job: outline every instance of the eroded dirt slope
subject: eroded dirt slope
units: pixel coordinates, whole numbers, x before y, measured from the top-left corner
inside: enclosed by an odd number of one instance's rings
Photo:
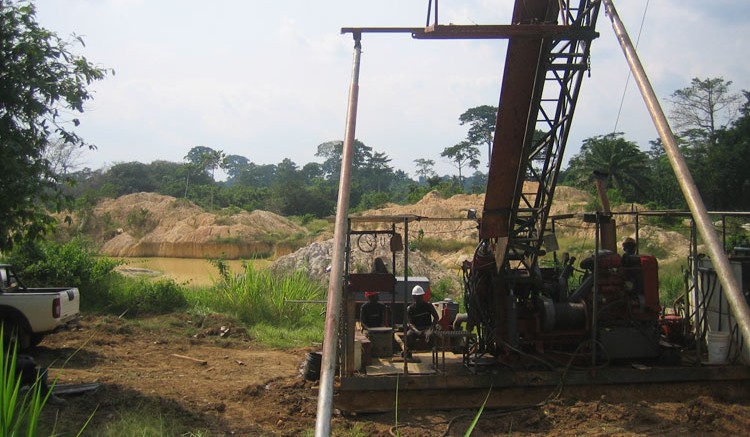
[[[164,257],[199,258],[223,256],[230,259],[254,257],[260,255],[273,255],[278,246],[278,241],[305,230],[283,217],[267,211],[227,211],[216,214],[207,212],[187,200],[153,193],[136,193],[113,199],[104,199],[86,215],[73,216],[73,223],[61,225],[63,231],[80,230],[91,236],[101,244],[101,252],[106,255],[121,257]]]

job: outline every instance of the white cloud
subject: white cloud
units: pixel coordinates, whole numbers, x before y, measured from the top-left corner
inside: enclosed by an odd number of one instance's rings
[[[352,54],[352,36],[339,34],[340,27],[373,26],[420,26],[425,23],[427,2],[340,0],[325,2],[225,1],[210,3],[201,1],[85,0],[38,0],[39,23],[63,35],[84,34],[87,46],[80,51],[93,61],[116,70],[118,74],[92,86],[97,95],[82,118],[81,134],[101,147],[90,159],[89,166],[98,167],[104,162],[161,159],[179,161],[193,145],[205,145],[244,155],[256,163],[277,163],[287,157],[301,165],[314,159],[315,147],[323,141],[343,138]],[[443,165],[443,172],[456,172],[439,158],[440,151],[462,139],[467,129],[458,125],[458,116],[471,106],[498,104],[505,44],[498,41],[415,41],[408,34],[386,35],[365,34],[363,41],[360,100],[357,138],[392,157],[394,166],[410,171],[413,159],[427,157]],[[687,86],[693,77],[722,77],[735,82],[735,90],[749,88],[746,35],[750,34],[750,4],[736,1],[694,2],[663,0],[650,2],[639,52],[658,95],[663,98],[676,89]],[[612,131],[627,76],[627,65],[602,9],[592,53],[592,77],[585,79],[569,142],[567,157],[575,153],[583,138]],[[440,3],[440,23],[507,24],[513,3],[505,0],[445,0]],[[618,128],[644,148],[655,133],[636,88],[631,79]],[[618,3],[619,12],[634,40],[647,0]]]

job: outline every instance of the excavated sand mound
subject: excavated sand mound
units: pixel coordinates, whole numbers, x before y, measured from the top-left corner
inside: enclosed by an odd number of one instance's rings
[[[230,259],[273,256],[278,258],[272,269],[286,271],[305,270],[310,276],[324,280],[331,258],[331,232],[323,232],[314,243],[287,256],[289,249],[277,243],[293,235],[308,233],[305,229],[278,215],[265,211],[244,212],[222,211],[217,214],[207,212],[189,201],[152,193],[137,193],[102,201],[86,215],[73,218],[73,223],[60,226],[71,232],[84,232],[100,244],[102,254],[119,257],[180,257],[187,258],[224,257]],[[457,282],[461,263],[472,256],[473,244],[479,240],[476,221],[466,219],[468,210],[475,209],[480,217],[485,195],[456,195],[446,199],[433,191],[415,204],[405,206],[390,204],[380,209],[364,212],[364,216],[393,216],[412,215],[422,218],[409,222],[409,241],[421,238],[439,240],[455,240],[467,243],[466,247],[453,253],[430,253],[410,252],[410,269],[413,275],[430,277],[434,282],[446,277]],[[672,259],[684,259],[688,246],[687,239],[678,233],[651,228],[641,223],[641,237],[649,244],[663,246]],[[558,186],[550,215],[577,213],[590,209],[592,198],[589,194],[571,187]],[[593,226],[584,223],[578,218],[558,222],[556,229],[558,237],[572,237],[574,242],[593,241]],[[391,259],[384,237],[379,237],[375,251],[370,253],[354,250],[351,265],[352,271],[368,272],[376,256]],[[617,215],[618,236],[633,235],[635,230],[634,216]],[[391,230],[391,223],[355,224],[356,229]],[[643,208],[638,205],[620,205],[615,211],[628,211]],[[535,183],[527,183],[523,188],[526,193],[536,192]],[[395,229],[403,236],[403,222],[398,222]],[[354,236],[351,243],[356,248],[357,242]],[[398,271],[402,271],[400,255]],[[428,220],[453,218],[457,220]]]
[[[275,253],[276,241],[306,231],[285,218],[266,211],[243,212],[219,214],[207,213],[201,208],[188,201],[154,193],[135,193],[118,198],[102,200],[92,211],[93,219],[74,221],[73,225],[83,229],[101,242],[101,252],[107,256],[128,257],[168,257],[199,258],[224,256],[229,259],[244,258]]]

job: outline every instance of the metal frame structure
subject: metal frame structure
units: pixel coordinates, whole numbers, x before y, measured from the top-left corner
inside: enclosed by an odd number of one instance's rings
[[[518,78],[507,69],[500,104],[492,160],[493,169],[504,170],[496,172],[495,181],[489,179],[480,238],[508,238],[505,250],[500,247],[496,253],[498,268],[533,270],[542,246],[547,217],[550,209],[566,143],[584,74],[589,70],[589,58],[591,41],[598,36],[595,29],[599,8],[599,1],[561,2],[561,17],[569,30],[568,35],[545,38],[538,42],[541,55],[526,47],[527,42],[519,41],[523,46],[519,50],[513,51],[514,39],[510,40],[508,67],[517,69],[516,65],[522,62],[536,71],[531,97],[526,104],[529,108],[527,120],[513,120],[512,107],[508,103],[528,98],[515,95],[522,86],[513,86],[512,81]],[[524,181],[538,182],[537,188],[531,192],[523,192]],[[506,260],[521,261],[513,265],[505,265]],[[537,55],[539,60],[528,58]],[[507,156],[516,156],[512,161]]]
[[[484,205],[479,231],[480,243],[494,259],[488,298],[481,306],[488,307],[489,323],[482,328],[489,332],[489,342],[526,355],[514,347],[515,306],[518,302],[514,291],[537,294],[534,283],[558,175],[582,80],[589,67],[590,44],[598,35],[595,28],[600,6],[604,5],[662,139],[698,229],[717,263],[717,272],[739,321],[739,330],[750,343],[750,315],[715,234],[711,229],[705,209],[679,152],[628,37],[610,0],[516,0],[511,24],[496,26],[467,26],[441,25],[438,21],[438,0],[430,0],[425,28],[383,27],[342,28],[342,33],[351,33],[355,41],[355,57],[336,220],[334,257],[329,290],[316,436],[329,435],[334,370],[342,294],[348,208],[349,159],[354,135],[361,35],[368,33],[409,33],[414,39],[509,39]],[[606,384],[636,382],[714,379],[748,379],[748,368],[719,371],[703,368],[676,375],[673,369],[648,374],[617,371],[576,373],[566,368],[561,375],[554,371],[545,377],[554,384],[562,384],[566,377],[579,378],[582,383]],[[537,372],[515,373],[501,372],[488,376],[449,380],[441,376],[423,376],[406,381],[408,388],[435,389],[468,388],[475,386],[527,387],[544,378]],[[399,378],[381,378],[372,382],[342,374],[341,393],[378,388],[390,390]],[[538,184],[529,192],[524,192],[525,181]],[[592,367],[597,365],[594,352]]]

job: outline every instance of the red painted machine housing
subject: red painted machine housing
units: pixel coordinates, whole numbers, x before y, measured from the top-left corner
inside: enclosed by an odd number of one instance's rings
[[[658,260],[653,256],[649,255],[640,255],[640,261],[642,274],[643,294],[644,299],[643,312],[644,319],[657,319],[661,312],[661,308],[659,302]]]

